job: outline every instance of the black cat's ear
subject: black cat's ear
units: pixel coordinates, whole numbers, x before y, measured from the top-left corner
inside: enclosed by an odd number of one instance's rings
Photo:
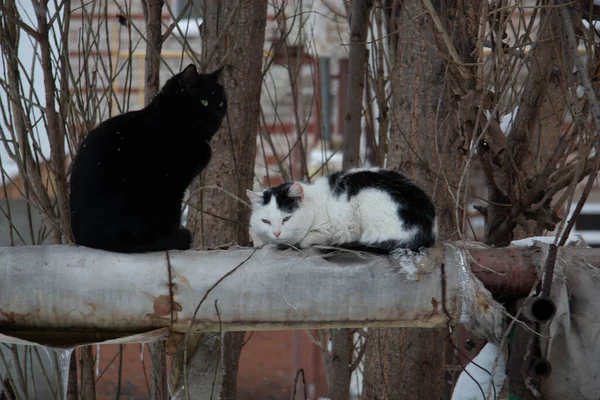
[[[200,77],[194,64],[190,64],[181,72],[180,77],[180,82],[182,87],[189,87],[195,84],[197,84]]]
[[[224,83],[222,81],[221,72],[223,71],[224,67],[223,65],[222,67],[221,67],[214,71],[210,74],[211,78],[215,80],[215,81],[220,84]]]
[[[221,67],[214,71],[212,74],[215,78],[218,78],[223,70],[224,68],[224,66],[221,66]]]

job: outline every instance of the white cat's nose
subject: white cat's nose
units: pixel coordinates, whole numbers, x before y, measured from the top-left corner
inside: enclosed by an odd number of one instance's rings
[[[280,236],[281,232],[279,231],[275,231],[273,232],[275,236],[276,237],[278,238]]]

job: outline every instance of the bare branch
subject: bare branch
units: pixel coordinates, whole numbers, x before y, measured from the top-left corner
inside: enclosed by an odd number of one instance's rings
[[[370,0],[352,0],[351,5],[350,20],[350,44],[348,88],[346,92],[347,96],[345,100],[346,108],[345,114],[343,156],[344,154],[343,165],[344,170],[360,164],[360,156],[359,152],[362,129],[361,123],[362,119],[363,101],[363,96],[365,84],[367,57],[367,50],[365,44],[367,40],[368,22],[373,2]]]

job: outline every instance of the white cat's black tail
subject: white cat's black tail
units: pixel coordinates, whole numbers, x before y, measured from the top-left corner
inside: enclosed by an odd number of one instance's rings
[[[432,247],[436,243],[436,238],[435,234],[430,234],[428,230],[424,229],[420,229],[418,233],[409,240],[405,241],[397,240],[389,240],[373,243],[366,244],[358,242],[348,243],[337,245],[335,246],[338,247],[356,251],[361,251],[379,254],[388,254],[395,250],[400,248],[405,249],[409,249],[414,252],[418,252],[422,248]]]

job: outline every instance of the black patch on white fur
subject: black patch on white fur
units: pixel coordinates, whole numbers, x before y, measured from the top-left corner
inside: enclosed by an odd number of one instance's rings
[[[348,200],[358,194],[361,190],[370,188],[387,192],[398,205],[397,213],[400,219],[404,223],[405,229],[417,228],[418,232],[413,239],[406,243],[402,242],[374,244],[369,244],[365,247],[378,248],[387,253],[397,247],[408,248],[416,252],[421,247],[429,247],[435,244],[435,237],[433,231],[433,226],[436,214],[434,206],[427,194],[410,179],[399,173],[391,170],[382,169],[370,171],[369,170],[346,173],[339,172],[331,175],[328,178],[332,194],[338,197],[346,194]],[[352,243],[350,247],[357,249],[366,244]]]
[[[263,204],[264,206],[268,205],[271,199],[272,195],[270,190],[264,190],[263,193]]]
[[[329,185],[331,188],[338,187],[340,180],[344,175],[344,172],[340,171],[338,172],[336,172],[328,176],[328,181]]]
[[[286,182],[279,185],[266,190],[263,193],[263,204],[266,205],[271,201],[271,197],[274,196],[276,201],[277,208],[282,211],[286,213],[291,213],[300,207],[299,206],[300,198],[296,197],[292,197],[288,195],[289,190],[293,183],[291,182]]]
[[[399,242],[394,240],[388,240],[380,242],[372,243],[367,245],[357,242],[345,243],[336,245],[334,246],[355,251],[359,251],[368,252],[379,254],[388,254],[394,250],[403,247],[404,243]]]

